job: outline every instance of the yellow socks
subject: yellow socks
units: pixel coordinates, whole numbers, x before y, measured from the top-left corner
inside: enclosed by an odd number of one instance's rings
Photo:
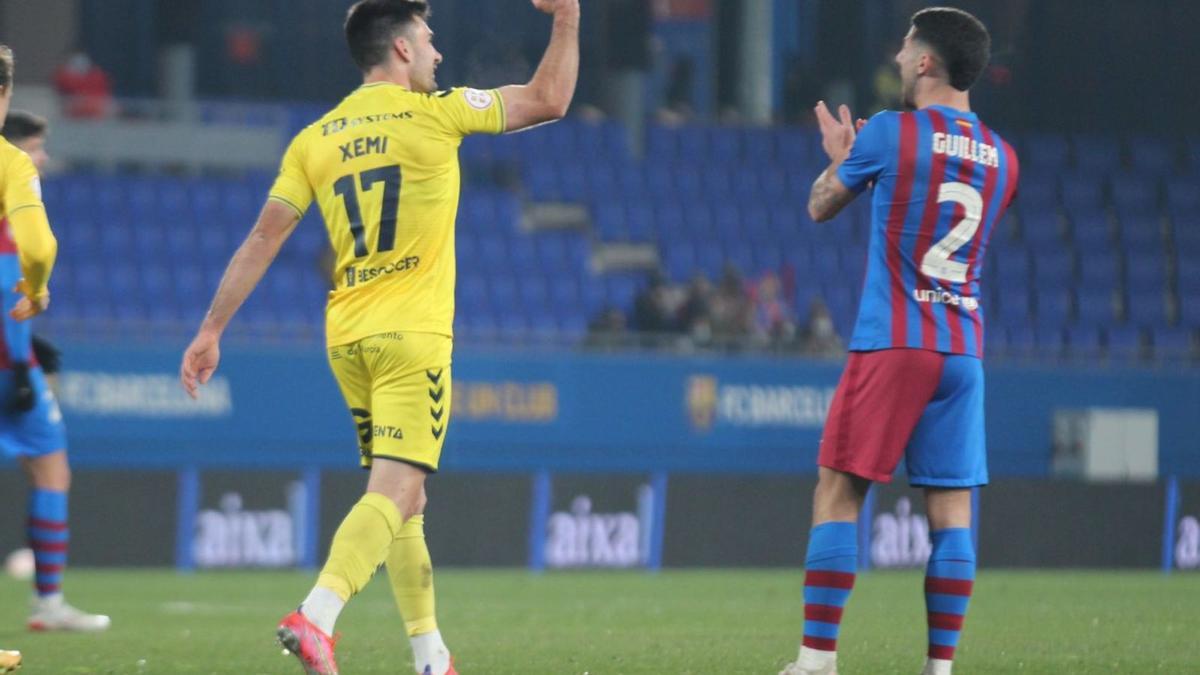
[[[388,558],[390,549],[394,548],[393,543],[401,532],[401,514],[392,500],[378,493],[366,493],[350,511],[335,533],[328,559],[317,580],[317,586],[331,589],[344,601],[355,595],[366,585],[380,565]]]
[[[396,603],[405,622],[407,632],[410,637],[437,630],[434,594],[432,565],[424,535],[424,515],[415,515],[403,524],[387,555],[387,569]]]

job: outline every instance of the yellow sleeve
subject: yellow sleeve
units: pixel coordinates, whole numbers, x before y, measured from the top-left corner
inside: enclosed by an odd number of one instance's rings
[[[304,151],[303,132],[292,141],[284,155],[278,176],[269,192],[269,198],[283,203],[293,208],[302,218],[314,199],[313,190],[304,170],[303,159]]]
[[[8,165],[5,169],[3,202],[7,211],[4,215],[11,217],[16,212],[22,209],[32,207],[42,208],[41,189],[38,173],[32,162],[24,152],[17,151],[13,153]]]
[[[22,208],[14,212],[10,210],[9,223],[10,231],[16,244],[22,274],[33,296],[41,295],[47,290],[49,279],[57,255],[57,242],[52,232],[45,211],[38,203],[38,208]]]
[[[432,94],[432,98],[439,120],[451,133],[460,137],[478,133],[499,134],[505,132],[506,120],[503,100],[498,90],[482,90],[460,87]]]

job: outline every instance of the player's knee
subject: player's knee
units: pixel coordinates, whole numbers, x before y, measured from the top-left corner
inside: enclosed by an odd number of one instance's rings
[[[71,480],[71,471],[64,450],[30,459],[27,466],[31,481],[34,487],[40,489],[64,492],[69,491]]]
[[[814,495],[814,521],[819,522],[852,520],[856,519],[870,482],[859,477],[825,468],[820,468],[818,482]]]

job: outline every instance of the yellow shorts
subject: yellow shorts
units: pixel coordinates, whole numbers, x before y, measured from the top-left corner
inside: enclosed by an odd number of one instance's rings
[[[388,332],[364,338],[356,342],[328,348],[328,355],[331,368],[356,424],[362,465],[369,469],[373,458],[383,458],[405,462],[432,472],[437,471],[451,409],[451,363],[452,339],[444,335],[414,332]]]

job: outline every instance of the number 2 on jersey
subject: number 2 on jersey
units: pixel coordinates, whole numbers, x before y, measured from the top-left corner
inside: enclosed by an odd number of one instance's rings
[[[961,205],[964,210],[964,216],[950,231],[945,237],[930,248],[922,259],[921,272],[929,277],[961,284],[966,282],[968,269],[967,263],[951,260],[950,257],[974,238],[982,220],[983,200],[978,191],[970,185],[959,182],[949,182],[941,184],[938,194],[938,203],[952,202]]]
[[[342,198],[346,209],[352,235],[354,239],[355,255],[359,259],[369,255],[366,240],[366,232],[358,197],[358,187],[355,183],[360,183],[362,191],[369,192],[378,183],[384,183],[384,190],[377,244],[377,252],[394,250],[402,176],[401,167],[397,165],[387,165],[364,171],[357,175],[352,174],[341,177],[334,184],[334,193]]]

